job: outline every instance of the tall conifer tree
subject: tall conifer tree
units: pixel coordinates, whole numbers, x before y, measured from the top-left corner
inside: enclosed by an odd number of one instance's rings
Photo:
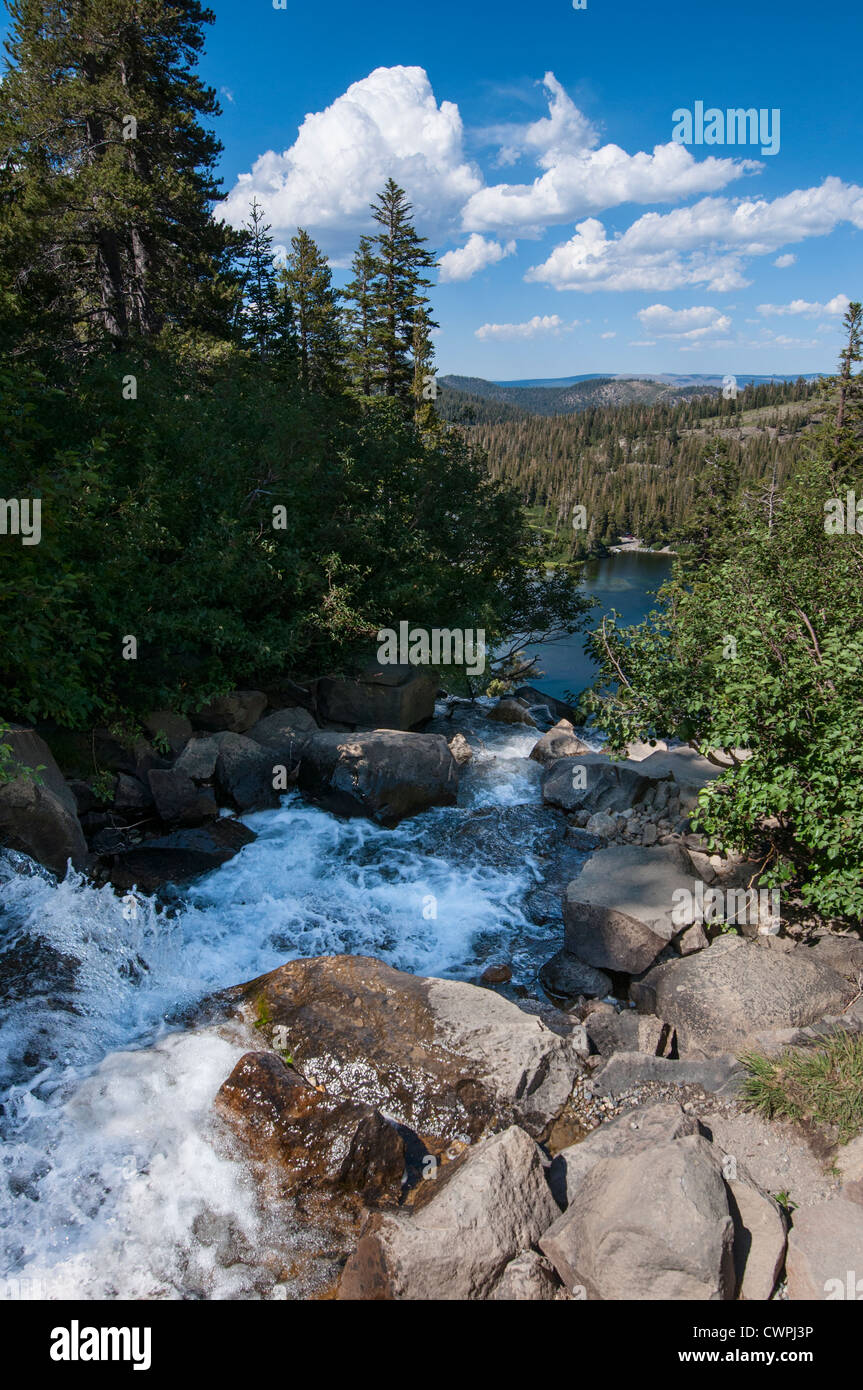
[[[283,287],[292,301],[299,358],[300,379],[304,390],[328,394],[339,391],[343,384],[344,343],[338,292],[332,286],[332,275],[323,253],[306,231],[300,228],[291,241],[291,248],[282,276]]]

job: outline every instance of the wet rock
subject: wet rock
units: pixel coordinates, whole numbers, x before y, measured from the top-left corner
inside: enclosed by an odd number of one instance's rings
[[[2,742],[11,747],[13,760],[29,772],[0,785],[0,843],[28,855],[56,874],[64,876],[69,860],[77,867],[86,867],[89,853],[79,819],[76,799],[44,741],[30,728],[14,724],[2,737]]]
[[[482,1300],[490,1298],[510,1262],[535,1243],[559,1212],[546,1184],[540,1150],[526,1132],[515,1126],[478,1144],[424,1185],[412,1212],[373,1215],[346,1267],[338,1290],[340,1300]]]
[[[199,825],[218,816],[218,808],[212,791],[200,788],[185,774],[174,769],[166,770],[153,770],[148,775],[149,785],[159,817],[165,824]]]
[[[508,983],[512,978],[512,967],[507,964],[490,965],[484,969],[480,977],[480,984],[491,987]]]
[[[433,717],[438,682],[430,675],[412,666],[373,664],[364,669],[356,680],[348,680],[324,678],[317,682],[318,711],[325,721],[363,729],[410,731]]]
[[[193,719],[194,725],[199,729],[215,732],[225,731],[239,734],[243,734],[260,720],[267,706],[267,696],[261,691],[234,691],[213,701],[195,715]]]
[[[604,840],[611,840],[617,835],[618,829],[616,819],[602,810],[591,815],[588,820],[585,829],[588,834],[596,836]]]
[[[245,845],[254,841],[256,837],[253,832],[239,822],[228,818],[221,818],[206,827],[173,832],[169,835],[149,840],[139,847],[116,854],[109,864],[109,879],[119,891],[129,891],[134,887],[147,894],[155,893],[166,884],[182,884],[211,871],[235,856]]]
[[[653,1013],[675,1027],[680,1055],[705,1056],[744,1050],[757,1033],[767,1030],[806,1026],[828,1014],[839,1014],[856,994],[853,985],[802,947],[782,951],[735,936],[724,935],[698,954],[656,966],[631,987],[630,996],[642,1012]]]
[[[591,752],[590,747],[575,735],[572,723],[566,719],[562,719],[536,743],[530,754],[531,759],[547,766],[564,757],[577,757]]]
[[[270,1032],[277,1027],[299,1069],[325,1085],[330,1094],[348,1096],[380,1110],[424,1136],[472,1141],[487,1131],[516,1120],[532,1133],[541,1135],[566,1102],[579,1069],[578,1052],[572,1041],[556,1034],[493,991],[455,981],[426,979],[399,972],[370,957],[341,956],[296,961],[228,993],[228,998],[245,1005],[252,1017],[265,1010]]]
[[[788,1298],[793,1301],[814,1301],[852,1299],[858,1302],[863,1294],[863,1271],[860,1266],[863,1249],[863,1207],[837,1197],[795,1211],[788,1240],[787,1271]]]
[[[294,1192],[312,1187],[339,1186],[360,1193],[365,1200],[398,1200],[405,1163],[404,1141],[396,1128],[370,1107],[346,1098],[334,1098],[319,1090],[272,1053],[246,1053],[216,1095],[215,1108],[257,1163],[277,1167],[281,1192]]]
[[[611,992],[612,982],[608,975],[581,961],[563,948],[541,967],[539,977],[543,988],[553,997],[559,999],[574,999],[581,996],[604,997]]]
[[[457,799],[458,768],[443,736],[379,730],[374,732],[349,735],[320,731],[310,737],[301,755],[298,780],[300,788],[310,798],[336,814],[369,816],[384,825],[393,826],[403,818],[438,805],[453,805]]]
[[[577,715],[573,707],[555,697],[529,686],[523,686],[514,691],[514,697],[523,700],[534,715],[536,722],[551,725],[562,720],[575,724]]]
[[[574,955],[597,967],[634,974],[645,971],[685,924],[675,910],[674,892],[679,889],[692,890],[692,869],[686,852],[674,845],[646,849],[627,845],[598,851],[568,886],[564,903],[565,945]],[[690,920],[698,910],[694,902]]]
[[[540,1239],[540,1247],[571,1291],[582,1286],[591,1300],[703,1301],[733,1299],[736,1286],[733,1258],[733,1225],[719,1163],[706,1139],[692,1134],[628,1154],[600,1159],[581,1182],[569,1208]]]
[[[516,699],[505,698],[501,700],[487,712],[487,718],[493,721],[513,725],[526,725],[530,727],[536,727],[536,723],[525,706]]]

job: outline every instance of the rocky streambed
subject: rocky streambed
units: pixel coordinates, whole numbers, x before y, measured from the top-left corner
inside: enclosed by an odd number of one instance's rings
[[[857,982],[863,948],[857,937],[798,940],[756,913],[740,934],[726,935],[705,921],[703,889],[746,885],[749,865],[711,858],[688,827],[687,813],[710,770],[684,750],[637,749],[625,764],[613,764],[554,708],[527,692],[519,701],[441,705],[420,734],[332,727],[334,720],[260,707],[238,715],[247,728],[183,731],[166,765],[118,773],[118,793],[156,798],[162,833],[81,846],[82,870],[59,881],[19,851],[1,856],[3,1160],[0,1218],[4,1272],[37,1297],[519,1299],[810,1297],[863,1247],[863,1157],[848,1145],[837,1177],[792,1133],[776,1134],[741,1110],[736,1098],[743,1049],[805,1044],[826,1029],[863,1029]],[[178,884],[155,899],[140,890],[144,873],[161,888],[186,854]],[[790,1225],[777,1191],[815,1213]],[[272,798],[274,768],[285,768],[290,789]],[[674,915],[676,891],[690,892],[692,912]]]

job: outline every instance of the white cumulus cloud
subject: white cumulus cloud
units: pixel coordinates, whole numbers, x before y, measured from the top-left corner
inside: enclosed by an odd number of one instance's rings
[[[758,306],[758,312],[764,316],[780,316],[799,315],[811,318],[843,316],[851,303],[846,295],[839,293],[826,303],[798,299],[784,305],[763,304]]]
[[[234,227],[246,221],[250,201],[257,196],[278,239],[288,239],[298,225],[307,228],[335,259],[351,252],[358,235],[370,228],[369,204],[391,176],[407,190],[419,224],[433,235],[442,235],[471,195],[481,187],[482,178],[463,153],[463,127],[458,107],[450,101],[437,102],[426,72],[421,67],[381,67],[351,86],[326,109],[306,116],[291,147],[280,153],[270,150],[258,157],[249,173],[242,173],[222,206],[222,215]]]
[[[678,311],[661,304],[656,304],[639,311],[636,316],[645,330],[659,337],[692,340],[716,333],[725,333],[731,328],[731,318],[710,306],[696,306]]]
[[[518,324],[497,324],[487,323],[475,331],[475,336],[481,340],[500,340],[529,339],[545,334],[556,334],[571,331],[578,326],[578,321],[564,322],[558,315],[544,316],[535,315],[530,321]]]
[[[442,283],[467,280],[480,271],[499,262],[516,251],[516,242],[512,239],[505,245],[473,233],[463,247],[448,252],[440,258],[440,279]]]
[[[525,278],[563,290],[668,290],[700,284],[718,292],[745,287],[745,258],[772,253],[783,244],[828,234],[843,221],[863,229],[863,188],[830,176],[818,187],[794,191],[771,201],[706,198],[689,207],[640,216],[621,236],[609,238],[603,224],[593,217],[577,225],[574,237],[555,248],[544,263],[530,268]]]

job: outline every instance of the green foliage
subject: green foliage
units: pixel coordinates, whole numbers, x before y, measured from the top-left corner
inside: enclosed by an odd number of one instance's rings
[[[627,631],[608,621],[589,639],[610,689],[594,691],[586,702],[617,748],[636,737],[677,736],[703,751],[724,750],[734,765],[701,794],[695,824],[724,849],[764,850],[764,884],[797,888],[806,901],[826,916],[863,917],[863,746],[859,737],[863,697],[863,535],[827,535],[824,506],[836,487],[828,453],[822,451],[785,487],[780,504],[769,518],[755,502],[733,510],[717,558],[702,564],[678,562],[671,582],[660,592],[660,609],[643,624]]]
[[[779,1118],[809,1124],[818,1128],[830,1142],[847,1143],[863,1131],[863,1037],[840,1029],[816,1047],[784,1050],[777,1058],[755,1053],[741,1057],[746,1073],[741,1093],[744,1105],[770,1119]]]

